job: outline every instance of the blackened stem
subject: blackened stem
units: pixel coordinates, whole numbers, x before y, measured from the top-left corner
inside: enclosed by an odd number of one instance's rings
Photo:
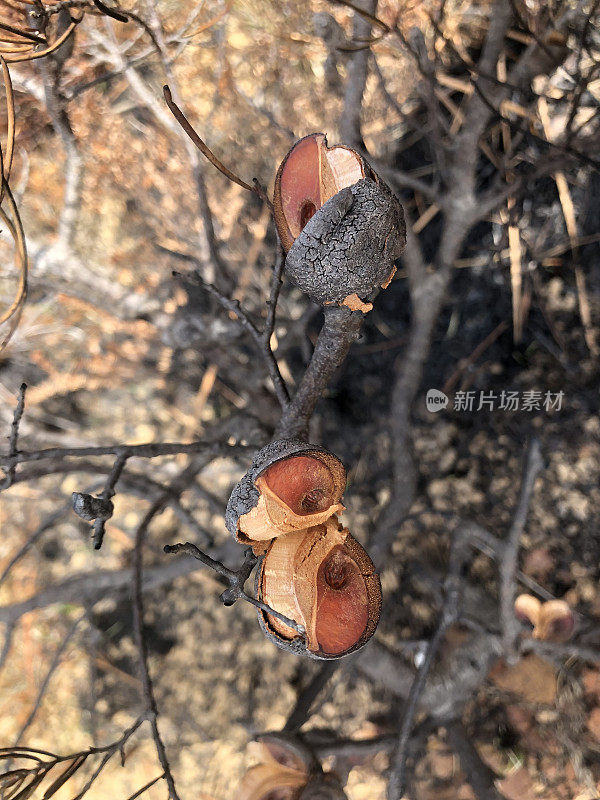
[[[324,323],[318,338],[312,357],[293,398],[283,413],[275,438],[293,438],[308,439],[308,427],[311,416],[319,399],[324,393],[332,377],[347,356],[351,344],[358,337],[364,314],[360,311],[353,311],[343,306],[326,306],[324,310]]]

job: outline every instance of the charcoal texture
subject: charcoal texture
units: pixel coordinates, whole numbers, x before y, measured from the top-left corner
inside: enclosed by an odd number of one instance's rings
[[[324,204],[308,222],[289,250],[286,261],[286,270],[294,282],[317,303],[341,302],[350,295],[355,294],[365,301],[390,277],[395,262],[406,244],[406,233],[403,210],[399,202],[386,185],[365,177],[351,187],[343,189]]]

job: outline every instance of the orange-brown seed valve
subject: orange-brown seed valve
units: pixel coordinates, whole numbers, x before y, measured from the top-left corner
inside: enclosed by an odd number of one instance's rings
[[[342,189],[354,184],[366,175],[367,169],[361,156],[350,148],[343,145],[328,147],[325,135],[321,133],[315,133],[301,139],[291,149],[280,166],[275,180],[273,204],[276,224],[284,248],[287,252],[306,224],[324,203]]]
[[[315,451],[281,459],[270,466],[255,479],[254,484],[259,493],[258,503],[238,519],[238,539],[249,542],[265,542],[281,535],[323,523],[330,517],[344,508],[340,501],[345,488],[346,474],[342,464],[336,457],[324,452]],[[256,553],[265,548],[258,547]]]
[[[366,643],[376,629],[381,609],[381,589],[379,579],[367,553],[334,516],[324,524],[288,535],[272,542],[263,560],[259,577],[259,598],[276,610],[301,624],[306,629],[306,647],[309,653],[321,658],[337,658],[352,652]],[[297,633],[279,620],[267,614],[262,617],[273,639],[281,646],[297,637]]]

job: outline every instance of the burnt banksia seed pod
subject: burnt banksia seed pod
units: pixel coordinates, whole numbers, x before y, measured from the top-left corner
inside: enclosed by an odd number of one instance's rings
[[[346,473],[343,465],[337,457],[324,449],[298,440],[277,440],[258,451],[248,472],[234,488],[229,500],[225,517],[228,530],[240,543],[251,544],[257,556],[265,551],[271,539],[320,524],[344,508],[340,501],[346,485]]]
[[[279,168],[275,181],[273,205],[278,232],[287,253],[286,268],[293,281],[314,300],[322,304],[345,304],[353,310],[369,311],[372,305],[364,302],[378,288],[387,286],[395,273],[394,262],[402,252],[406,241],[406,232],[402,208],[395,196],[358,153],[344,145],[328,147],[325,134],[317,133],[303,138],[292,147]]]
[[[259,611],[259,620],[265,634],[281,648],[318,659],[335,659],[353,652],[363,646],[374,633],[380,617],[382,596],[380,582],[371,559],[362,547],[338,521],[334,514],[326,523],[274,539],[261,562],[256,579],[256,594],[259,600],[303,626],[305,630],[305,637],[300,637],[296,631],[266,612]]]
[[[344,509],[341,500],[346,485],[346,472],[338,458],[322,448],[297,440],[275,440],[257,453],[249,470],[233,490],[226,511],[226,526],[238,542],[251,545],[255,554],[262,556],[256,575],[256,597],[270,608],[303,627],[304,635],[264,610],[258,610],[259,622],[267,637],[281,648],[317,659],[336,659],[359,649],[371,638],[377,626],[381,610],[381,588],[379,578],[366,551],[339,523],[336,514]]]

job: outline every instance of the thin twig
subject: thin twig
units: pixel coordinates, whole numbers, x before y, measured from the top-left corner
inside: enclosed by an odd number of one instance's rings
[[[194,280],[216,299],[223,308],[235,315],[240,324],[251,336],[258,348],[264,360],[278,399],[282,408],[287,408],[290,398],[270,343],[274,325],[277,300],[281,286],[281,277],[284,265],[284,259],[281,253],[274,268],[265,329],[261,332],[246,312],[242,308],[239,300],[230,298],[224,294],[214,285],[204,280],[198,271],[193,273]],[[185,281],[189,280],[188,276],[176,272],[172,275]]]
[[[101,494],[100,499],[111,505],[110,513],[106,516],[101,516],[97,517],[94,523],[94,530],[93,541],[94,549],[97,550],[101,548],[105,532],[105,523],[112,515],[112,504],[111,499],[115,494],[115,487],[127,462],[129,456],[125,453],[121,453],[117,457]]]
[[[84,614],[76,620],[67,633],[56,652],[41,684],[34,704],[30,712],[17,735],[13,746],[17,748],[23,736],[34,720],[44,697],[49,683],[53,675],[60,663],[62,657],[69,643],[80,624],[84,619],[86,615]]]
[[[123,596],[129,592],[131,584],[131,569],[126,568],[118,570],[104,570],[77,574],[61,582],[51,585],[23,601],[0,606],[0,622],[10,626],[14,624],[26,613],[59,603],[64,604],[93,605],[108,596],[112,597]],[[195,571],[195,565],[183,561],[176,561],[146,570],[143,583],[143,591],[148,591],[157,587],[170,583],[177,578]]]
[[[157,754],[164,773],[164,777],[168,787],[170,800],[180,800],[167,756],[165,746],[158,727],[158,710],[148,663],[148,645],[143,628],[144,605],[143,596],[144,581],[143,548],[148,529],[154,518],[164,510],[172,494],[181,495],[192,482],[205,463],[206,455],[192,460],[168,489],[157,498],[146,513],[136,531],[133,555],[133,602],[134,634],[139,656],[139,666],[143,695]]]
[[[164,100],[177,121],[195,145],[212,164],[224,175],[230,180],[245,189],[253,193],[258,193],[256,187],[245,182],[225,166],[212,152],[196,132],[193,127],[184,114],[174,101],[169,86],[163,85]]]
[[[19,429],[25,406],[25,394],[28,386],[24,383],[20,386],[17,403],[13,417],[9,441],[9,451],[8,456],[11,462],[4,479],[0,487],[0,491],[10,488],[14,479],[17,464],[12,462],[17,453]]]
[[[257,599],[245,593],[243,587],[251,572],[258,560],[254,555],[251,548],[247,548],[244,561],[240,568],[233,570],[226,567],[220,562],[212,558],[203,552],[193,543],[188,542],[169,545],[164,545],[164,553],[185,553],[191,556],[223,577],[229,582],[229,588],[222,593],[221,598],[225,605],[231,605],[238,599],[244,600],[281,621],[301,634],[305,633],[304,627]]]
[[[55,511],[44,520],[10,560],[0,575],[0,588],[6,580],[12,569],[30,549],[34,546],[44,533],[55,525],[61,517],[65,516],[71,508],[70,502],[68,505]]]
[[[262,348],[277,397],[282,408],[286,408],[290,400],[289,392],[281,374],[279,367],[271,346],[271,340],[275,325],[277,303],[282,284],[282,276],[285,263],[285,255],[280,245],[276,262],[273,268],[270,295],[267,305],[268,309],[265,327],[261,336],[262,340]]]
[[[159,775],[150,781],[142,787],[127,798],[127,800],[135,800],[160,780],[166,777],[164,772]]]
[[[543,466],[543,462],[539,441],[535,438],[530,444],[524,469],[519,498],[514,514],[512,523],[503,550],[502,559],[499,565],[500,585],[500,614],[502,629],[502,637],[505,653],[508,658],[513,658],[515,654],[515,644],[519,629],[519,624],[514,611],[515,587],[515,574],[517,570],[520,542],[532,496],[535,481]]]
[[[16,626],[16,622],[10,622],[6,624],[4,634],[4,640],[2,648],[0,652],[0,671],[2,670],[9,654],[13,639]]]
[[[299,731],[300,729],[309,718],[313,704],[335,672],[340,661],[330,661],[321,667],[307,686],[299,695],[295,705],[290,713],[282,730],[289,733]]]
[[[134,635],[139,654],[139,668],[143,691],[143,697],[147,712],[158,758],[162,766],[169,793],[170,800],[180,800],[171,771],[164,744],[158,728],[158,710],[148,664],[148,645],[143,629],[143,546],[148,528],[153,519],[165,508],[168,497],[165,492],[156,499],[142,520],[136,531],[133,562],[133,597]],[[194,461],[179,476],[177,483],[181,493],[197,473],[198,467]]]
[[[9,467],[14,464],[57,458],[114,455],[122,454],[127,457],[152,458],[171,455],[199,453],[203,451],[211,451],[215,454],[233,453],[237,450],[243,451],[255,449],[251,445],[229,444],[220,440],[205,440],[188,443],[147,443],[136,445],[121,445],[89,446],[66,448],[51,448],[35,451],[0,454],[0,464]]]

